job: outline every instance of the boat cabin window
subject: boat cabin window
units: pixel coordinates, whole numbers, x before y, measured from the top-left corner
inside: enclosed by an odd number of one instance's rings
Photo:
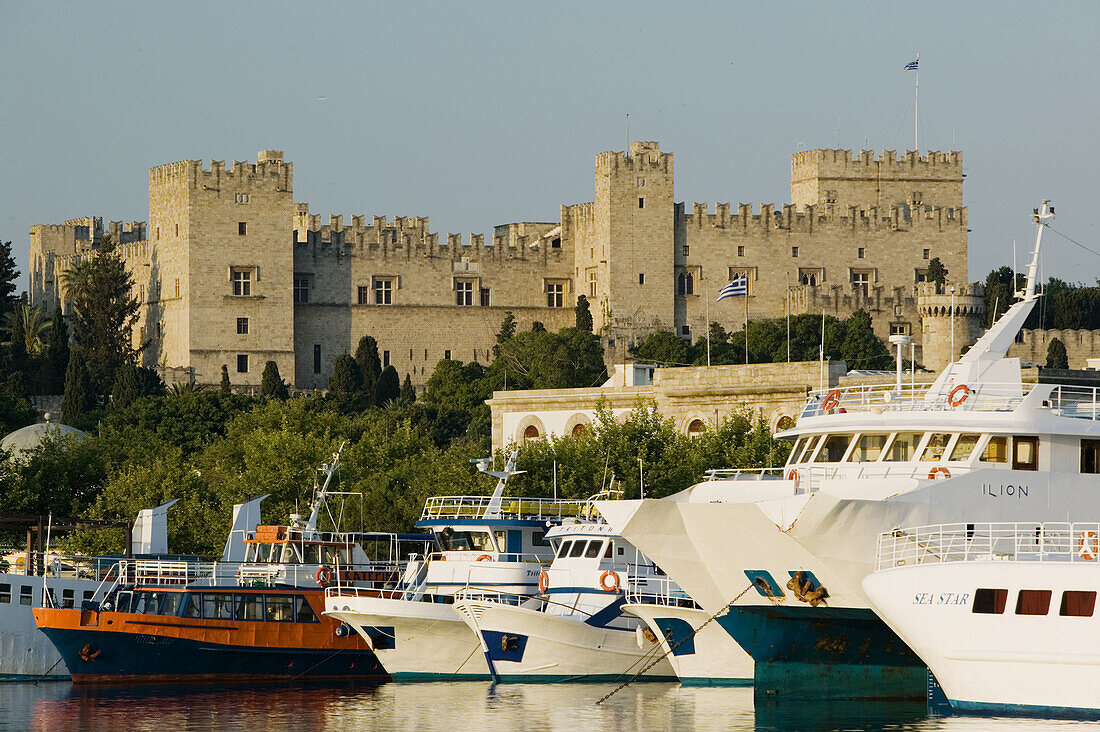
[[[920,461],[927,462],[941,460],[945,452],[952,435],[945,433],[932,433],[929,438],[920,457]]]
[[[1077,617],[1091,617],[1094,613],[1097,591],[1068,590],[1063,592],[1059,615]]]
[[[587,542],[583,540],[576,540],[569,556],[572,558],[581,557],[584,553]]]
[[[603,542],[593,540],[595,541],[590,541],[587,549],[585,555],[586,558],[597,558],[600,556],[603,546]]]
[[[202,594],[203,614],[203,618],[208,619],[233,619],[233,603],[231,594],[209,593]]]
[[[545,532],[536,529],[531,535],[531,542],[533,547],[545,547],[550,546],[550,542],[545,537]]]
[[[972,608],[972,613],[979,614],[1003,614],[1007,603],[1008,589],[1001,589],[979,588],[975,590],[974,601]]]
[[[485,531],[453,531],[449,527],[439,534],[444,550],[451,551],[493,551],[492,541],[489,533]]]
[[[572,540],[566,540],[561,543],[557,555],[559,557],[567,557],[572,545]]]
[[[604,556],[605,559],[613,559],[613,541],[608,541],[606,549]]]
[[[276,622],[288,622],[292,620],[293,616],[293,597],[286,595],[268,595],[266,598],[266,620]]]
[[[810,436],[806,444],[805,450],[802,455],[798,458],[797,462],[802,463],[810,462],[819,443],[824,436],[820,435]]]
[[[1037,457],[1038,445],[1038,437],[1026,437],[1016,436],[1013,440],[1013,459],[1012,466],[1014,470],[1028,470],[1033,471],[1038,469]]]
[[[507,535],[505,531],[495,531],[494,535],[497,551],[502,552],[507,551]]]
[[[859,439],[849,458],[849,462],[873,462],[878,459],[885,445],[888,438],[888,434],[863,434]]]
[[[288,564],[301,563],[301,557],[297,550],[296,546],[288,542],[281,545],[281,552],[278,553],[278,558],[277,563]],[[273,547],[272,556],[272,560],[275,561],[277,547]]]
[[[922,437],[922,433],[897,433],[889,446],[883,459],[886,461],[899,462],[909,461],[913,459],[916,449]]]
[[[798,462],[798,459],[806,444],[809,438],[805,437],[799,437],[792,449],[788,460],[788,464],[793,464]]]
[[[1081,439],[1081,450],[1080,473],[1096,474],[1100,472],[1100,440]]]
[[[1052,592],[1051,590],[1020,590],[1018,595],[1015,613],[1018,615],[1047,615],[1049,609]]]
[[[852,435],[842,434],[837,435],[829,435],[824,439],[823,446],[818,455],[815,461],[819,463],[826,462],[840,462],[843,458],[852,439]]]
[[[295,601],[296,609],[295,622],[304,623],[315,623],[319,621],[316,615],[305,596],[296,596]]]
[[[11,603],[11,598],[12,596],[10,583],[0,584],[0,603]]]
[[[985,446],[979,459],[983,462],[1002,463],[1007,462],[1007,437],[1003,436],[991,436]]]
[[[201,600],[201,596],[196,594],[189,594],[184,600],[183,617],[192,618],[200,618],[202,614]]]
[[[166,615],[175,616],[179,608],[180,602],[183,596],[182,593],[173,592],[163,593],[161,599],[159,607],[159,614]]]
[[[263,610],[263,596],[258,594],[246,594],[237,596],[236,619],[243,620],[253,620],[251,621],[263,620],[264,615]]]
[[[970,433],[965,433],[958,436],[949,458],[950,461],[964,461],[969,459],[980,438],[980,434]]]

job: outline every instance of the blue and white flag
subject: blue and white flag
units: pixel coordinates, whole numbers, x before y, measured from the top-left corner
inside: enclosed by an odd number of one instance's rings
[[[914,71],[918,70],[919,58],[916,60],[914,60],[906,64],[904,68],[905,71],[914,70]]]
[[[747,278],[745,274],[741,274],[732,280],[721,291],[717,299],[719,301],[731,297],[747,296]]]

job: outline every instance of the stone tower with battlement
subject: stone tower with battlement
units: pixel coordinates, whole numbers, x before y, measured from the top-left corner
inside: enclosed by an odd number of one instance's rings
[[[266,360],[275,361],[283,378],[294,379],[293,304],[293,170],[280,151],[260,151],[256,163],[235,162],[227,169],[223,161],[211,161],[208,169],[198,160],[188,160],[151,168],[149,175],[149,234],[156,256],[133,275],[147,293],[144,358],[146,365],[189,367],[196,383],[218,383],[222,365],[227,366],[232,384],[258,386]]]
[[[893,206],[927,207],[962,208],[962,153],[930,151],[922,157],[918,151],[908,151],[899,158],[895,151],[887,150],[877,157],[871,150],[861,150],[855,157],[850,150],[818,149],[795,153],[791,160],[791,203],[797,207],[812,205],[823,211],[847,211],[849,207],[889,209]]]
[[[980,283],[958,284],[950,282],[938,287],[934,283],[926,282],[919,285],[917,299],[922,328],[923,358],[923,367],[937,372],[957,358],[965,347],[973,343],[982,333],[981,321],[984,310],[984,289]]]

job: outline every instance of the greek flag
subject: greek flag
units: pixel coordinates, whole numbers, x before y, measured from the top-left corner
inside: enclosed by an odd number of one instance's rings
[[[747,296],[747,278],[745,274],[741,274],[734,279],[722,289],[717,299],[719,301],[730,297]]]
[[[919,58],[906,64],[904,68],[905,71],[914,70],[918,70]]]

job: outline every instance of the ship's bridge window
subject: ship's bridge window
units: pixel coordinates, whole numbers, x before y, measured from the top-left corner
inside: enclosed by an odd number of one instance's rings
[[[531,533],[531,542],[533,547],[545,547],[550,546],[550,542],[545,537],[545,531],[537,530]]]
[[[159,614],[172,616],[176,615],[182,598],[182,594],[177,592],[169,592],[162,595],[159,607]]]
[[[584,557],[588,558],[595,558],[599,557],[603,546],[603,542],[602,541],[590,541]]]
[[[584,553],[585,547],[587,542],[581,540],[577,540],[574,544],[569,556],[572,558],[581,557]]]
[[[818,455],[815,462],[840,462],[843,458],[852,440],[852,435],[848,434],[836,434],[834,435],[829,435],[824,439],[823,446]]]
[[[959,435],[949,457],[949,461],[964,461],[969,459],[980,438],[980,434],[970,433],[964,433]]]
[[[884,458],[885,461],[903,462],[912,460],[914,456],[916,448],[922,437],[922,433],[897,433],[888,449]]]
[[[303,559],[305,564],[319,564],[323,563],[321,553],[321,546],[314,544],[303,546]]]
[[[561,543],[557,555],[559,557],[564,557],[568,556],[570,549],[572,545],[572,540],[566,540]]]
[[[1097,591],[1068,590],[1063,592],[1059,615],[1077,617],[1091,617],[1094,613]]]
[[[493,551],[493,546],[490,534],[484,531],[453,531],[449,527],[439,534],[445,551]]]
[[[991,436],[985,446],[979,459],[982,462],[1004,463],[1007,462],[1007,437],[1003,436]]]
[[[1100,440],[1081,439],[1081,448],[1080,473],[1096,474],[1100,472]]]
[[[613,542],[608,540],[606,550],[604,555],[604,559],[613,559]]]
[[[941,460],[945,452],[952,435],[945,433],[934,433],[930,435],[919,460],[926,462]]]
[[[975,590],[974,601],[972,608],[972,613],[979,614],[1003,614],[1007,603],[1008,589],[1001,589],[979,588]]]
[[[1049,609],[1052,592],[1051,590],[1027,590],[1023,589],[1019,591],[1015,613],[1018,615],[1047,615]]]
[[[804,449],[809,438],[805,437],[799,437],[789,455],[788,465],[793,464],[798,462],[798,458]]]
[[[282,544],[282,550],[279,557],[278,563],[288,564],[301,563],[301,558],[297,546],[289,542]],[[273,551],[272,556],[275,557],[275,552]]]
[[[849,458],[849,462],[873,462],[878,459],[885,445],[889,435],[887,434],[862,434],[859,439]]]
[[[349,564],[348,553],[346,548],[337,546],[322,545],[320,548],[321,554],[321,564]]]
[[[804,463],[810,462],[819,443],[824,436],[822,435],[809,436],[804,453],[798,458],[797,462]]]

